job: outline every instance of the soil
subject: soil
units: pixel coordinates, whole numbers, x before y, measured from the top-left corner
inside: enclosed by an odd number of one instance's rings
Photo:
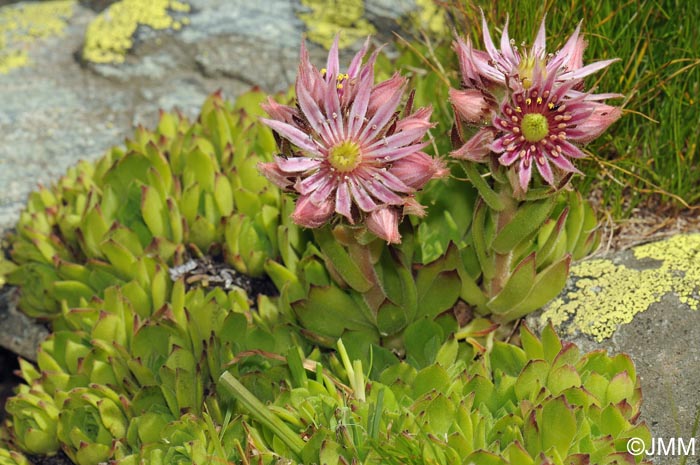
[[[633,210],[629,219],[614,222],[608,218],[607,222],[603,219],[601,227],[603,231],[600,249],[594,255],[606,255],[610,253],[619,252],[643,244],[664,239],[678,234],[700,232],[700,214],[699,207],[690,208],[677,213],[667,211],[671,206],[660,204],[650,204]]]
[[[74,465],[72,461],[60,450],[57,454],[50,456],[28,456],[28,458],[33,465]]]
[[[0,425],[4,421],[5,415],[5,403],[8,398],[13,395],[13,390],[15,386],[19,384],[22,380],[13,373],[19,368],[17,355],[10,351],[4,348],[0,348]]]

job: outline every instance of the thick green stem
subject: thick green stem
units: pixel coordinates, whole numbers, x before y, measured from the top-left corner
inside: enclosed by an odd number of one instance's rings
[[[249,391],[229,372],[224,372],[219,379],[221,383],[241,404],[255,419],[268,428],[286,444],[295,454],[300,455],[305,445],[303,440],[274,414],[259,400]]]
[[[511,273],[512,257],[512,249],[505,253],[500,253],[496,252],[494,258],[495,274],[487,290],[490,299],[498,295],[505,285]],[[496,236],[500,233],[507,224],[511,221],[517,210],[517,206],[518,202],[513,198],[513,193],[508,184],[497,184],[499,191],[499,197],[504,208],[497,213]]]
[[[327,259],[329,268],[332,267],[345,282],[351,287],[359,292],[367,292],[374,284],[367,278],[358,264],[353,259],[342,245],[338,242],[334,236],[330,226],[328,225],[314,230],[314,237]]]

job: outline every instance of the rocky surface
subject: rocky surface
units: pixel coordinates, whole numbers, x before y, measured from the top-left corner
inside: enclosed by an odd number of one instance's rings
[[[590,259],[574,266],[569,284],[560,297],[541,313],[530,317],[528,323],[539,330],[551,320],[563,338],[573,342],[586,351],[605,349],[612,353],[628,353],[634,361],[641,381],[643,396],[642,418],[648,423],[654,438],[682,438],[686,444],[693,438],[700,443],[696,424],[700,416],[700,382],[697,375],[700,361],[700,234],[687,234],[640,246],[603,258]],[[657,455],[651,458],[658,465],[681,463],[682,456],[671,457]],[[698,463],[692,456],[684,463]]]

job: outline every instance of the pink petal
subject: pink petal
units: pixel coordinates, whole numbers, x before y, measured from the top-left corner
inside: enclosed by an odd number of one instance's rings
[[[465,121],[471,123],[479,123],[487,119],[490,110],[489,105],[482,91],[477,89],[457,90],[449,88],[449,98],[454,107],[455,111],[460,118]]]
[[[425,123],[429,123],[431,128],[435,126],[435,124],[430,122],[430,117],[432,113],[432,107],[428,106],[429,107],[422,107],[412,114],[398,121],[396,125],[396,132],[403,130],[408,129],[415,125],[421,125],[421,126]]]
[[[558,141],[557,143],[561,146],[563,155],[568,157],[577,159],[586,157],[586,154],[579,149],[579,148],[572,144],[567,141]]]
[[[537,35],[533,44],[533,51],[535,56],[541,57],[545,54],[546,50],[546,38],[545,25],[546,13],[542,20]]]
[[[483,35],[484,43],[487,52],[494,61],[497,61],[499,57],[499,53],[490,35],[487,22],[484,13],[481,9]]]
[[[605,68],[611,64],[620,60],[618,57],[614,59],[604,60],[592,63],[588,65],[581,67],[570,72],[564,73],[560,76],[560,79],[581,79],[598,71]]]
[[[333,193],[336,189],[338,183],[336,177],[326,176],[325,180],[312,192],[310,192],[309,198],[312,203],[316,204],[320,204],[326,201],[330,198],[333,197]]]
[[[381,46],[375,50],[367,61],[362,67],[359,72],[360,79],[370,72],[374,73],[374,65],[378,56],[380,52],[383,48],[383,46]],[[350,72],[347,73],[351,76]]]
[[[372,124],[377,126],[375,134],[382,130],[395,111],[403,94],[403,87],[406,81],[397,73],[390,79],[374,87],[371,94],[367,110],[366,116],[371,118],[364,128],[362,137],[368,140],[374,139],[374,135],[367,136],[367,132],[371,130]]]
[[[298,103],[308,122],[311,126],[321,137],[328,146],[333,145],[338,142],[338,140],[326,121],[326,117],[322,112],[317,103],[308,92],[306,88],[299,85],[296,91]]]
[[[550,185],[554,186],[554,179],[552,170],[546,157],[539,155],[539,157],[532,157],[535,159],[535,163],[539,172],[544,180]]]
[[[366,222],[368,229],[380,238],[385,240],[390,243],[401,243],[401,237],[398,230],[399,220],[399,216],[398,211],[394,208],[382,208],[374,211],[367,217]]]
[[[483,87],[480,73],[478,71],[479,66],[477,66],[472,56],[472,49],[471,42],[468,38],[466,44],[459,36],[453,43],[453,47],[457,54],[461,71],[463,84],[469,87],[475,85],[479,87]]]
[[[567,132],[570,139],[583,143],[587,143],[600,136],[612,124],[620,118],[622,113],[620,108],[600,103],[590,103],[594,106],[594,110],[586,120],[579,124],[572,130]]]
[[[336,211],[347,218],[351,224],[355,224],[351,213],[351,200],[350,193],[348,187],[347,182],[340,182],[336,191],[335,208]]]
[[[582,57],[585,46],[583,39],[579,37],[582,21],[580,21],[577,26],[574,32],[567,41],[565,45],[557,52],[555,56],[550,62],[553,69],[557,69],[562,66],[566,66],[571,70],[579,69],[582,65],[582,59],[580,62],[577,57]]]
[[[450,156],[454,158],[468,160],[476,162],[484,162],[491,151],[491,145],[494,135],[493,129],[485,128],[480,130],[473,136],[461,147],[455,151],[451,152]]]
[[[493,61],[489,55],[489,54],[483,51],[470,48],[469,51],[469,57],[470,65],[474,67],[474,71],[478,76],[482,76],[502,86],[504,84],[505,76],[502,71],[491,64]],[[476,82],[480,82],[481,78]],[[483,87],[483,85],[479,85],[479,87]]]
[[[314,99],[320,99],[322,95],[321,90],[325,82],[321,77],[320,73],[311,63],[306,46],[304,41],[302,41],[300,53],[300,60],[297,79],[296,82],[296,88],[303,87],[307,89]]]
[[[515,150],[507,152],[506,152],[498,158],[499,163],[504,166],[511,166],[519,157],[519,151]]]
[[[270,162],[266,163],[258,163],[257,167],[260,173],[270,181],[281,188],[286,189],[291,186],[292,183],[287,174],[281,171],[276,162]]]
[[[517,64],[518,60],[514,53],[512,45],[510,44],[510,40],[508,32],[509,17],[507,16],[503,30],[501,38],[501,53],[503,57],[513,65]]]
[[[357,86],[357,93],[350,108],[348,127],[348,133],[351,137],[358,133],[363,123],[367,113],[368,104],[369,104],[374,76],[373,72],[371,71],[365,76],[359,79]]]
[[[358,206],[362,211],[369,212],[377,208],[378,206],[372,199],[362,186],[358,186],[355,182],[351,182],[349,179],[347,183],[348,184],[353,197],[355,201]]]
[[[329,51],[326,68],[326,81],[331,80],[334,84],[339,72],[339,59],[338,52],[339,34],[336,34],[334,41]]]
[[[308,134],[305,133],[296,127],[286,123],[279,121],[262,118],[259,120],[301,149],[306,151],[309,153],[320,157],[322,155],[318,148]]]
[[[371,160],[380,160],[386,163],[398,160],[406,156],[419,151],[426,147],[430,143],[425,142],[423,143],[414,144],[403,147],[395,148],[389,146],[374,150],[365,154],[365,157]]]
[[[416,122],[411,128],[396,132],[390,136],[387,137],[383,137],[364,149],[367,151],[378,151],[384,148],[391,150],[400,148],[405,145],[422,140],[428,129],[435,125],[430,123],[422,122]]]
[[[297,201],[295,209],[291,216],[292,220],[299,225],[310,228],[316,228],[322,226],[328,222],[334,212],[334,203],[330,198],[320,204],[315,204],[310,201],[309,196],[301,196]]]
[[[417,202],[417,200],[412,196],[405,198],[403,212],[404,215],[412,215],[420,217],[424,217],[426,214],[426,207]]]
[[[621,98],[625,96],[623,94],[615,93],[607,93],[593,94],[589,93],[579,92],[573,90],[566,94],[574,98],[578,95],[582,95],[584,101],[597,101],[609,99],[614,98]]]
[[[300,181],[295,188],[299,193],[303,195],[307,195],[311,194],[317,190],[322,185],[326,182],[329,177],[329,173],[327,169],[322,169]]]
[[[548,154],[548,159],[557,167],[562,170],[566,172],[570,172],[579,174],[583,174],[564,156],[560,155],[556,157],[553,157],[552,154]]]
[[[362,47],[358,52],[353,58],[347,71],[347,74],[352,78],[357,76],[362,60],[366,53],[369,47],[370,41],[370,36],[368,36],[364,43]]]
[[[379,182],[371,178],[362,180],[363,187],[373,196],[381,202],[385,204],[397,205],[403,203],[403,199],[398,195]]]
[[[441,160],[433,158],[422,152],[417,152],[394,162],[389,171],[407,185],[415,189],[421,189],[428,181],[437,177],[442,177],[450,174]]]
[[[268,101],[266,103],[262,103],[261,106],[265,112],[266,112],[274,119],[289,123],[293,123],[293,116],[299,114],[298,110],[294,108],[290,107],[286,105],[282,105],[275,101],[272,97],[268,97]]]
[[[519,167],[519,173],[518,171],[520,187],[524,193],[527,191],[531,176],[532,163],[526,158],[520,162]]]
[[[330,127],[332,132],[338,141],[345,139],[345,133],[341,108],[335,81],[326,84],[325,94],[323,100],[325,112]]]
[[[385,169],[379,169],[375,171],[377,179],[394,192],[410,193],[414,191],[414,189],[408,185],[401,179],[396,176],[392,172]]]
[[[280,157],[276,157],[275,160],[276,164],[282,172],[289,173],[298,173],[319,167],[322,160],[305,157],[284,158]]]

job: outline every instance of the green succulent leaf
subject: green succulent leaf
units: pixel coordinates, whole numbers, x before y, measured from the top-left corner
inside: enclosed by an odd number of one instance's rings
[[[519,243],[538,230],[542,224],[546,221],[554,207],[555,201],[555,197],[549,197],[542,200],[531,202],[527,202],[520,205],[510,221],[504,226],[496,236],[492,245],[493,249],[498,253],[504,254],[514,249]]]
[[[551,446],[556,449],[560,457],[566,457],[573,440],[577,432],[577,425],[576,416],[563,397],[557,397],[544,404],[541,414],[541,419],[539,425],[542,436],[542,450],[548,450]]]

